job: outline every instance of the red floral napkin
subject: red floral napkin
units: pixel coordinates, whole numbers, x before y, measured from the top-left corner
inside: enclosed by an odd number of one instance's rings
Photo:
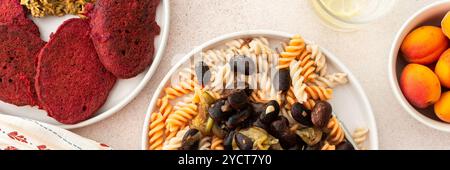
[[[96,142],[92,140],[84,138],[78,135],[64,129],[44,123],[32,120],[0,114],[0,150],[108,150],[112,149],[108,145]]]

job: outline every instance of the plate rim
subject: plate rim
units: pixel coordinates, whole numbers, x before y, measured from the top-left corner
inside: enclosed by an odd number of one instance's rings
[[[91,125],[110,117],[119,111],[131,102],[143,89],[148,83],[155,73],[157,69],[164,54],[167,45],[170,27],[170,4],[169,0],[161,0],[161,4],[163,9],[163,20],[165,24],[163,29],[161,31],[161,40],[160,45],[155,54],[154,59],[149,69],[142,80],[140,82],[137,87],[122,100],[117,104],[105,111],[98,115],[76,124],[70,125],[61,124],[53,125],[61,128],[70,130],[80,128]]]
[[[175,72],[179,67],[197,53],[203,49],[211,46],[221,41],[242,37],[249,36],[274,36],[278,37],[289,38],[293,36],[294,34],[279,31],[267,30],[249,30],[245,31],[241,31],[225,34],[212,39],[207,41],[201,45],[196,47],[191,51],[187,54],[182,57],[169,71],[166,75],[161,81],[156,90],[153,94],[152,98],[145,113],[146,114],[142,131],[141,142],[141,150],[147,150],[148,132],[149,131],[150,119],[152,112],[161,93],[166,84],[169,79]],[[325,49],[321,47],[321,50],[327,55],[328,59],[332,61],[339,69],[347,73],[349,78],[356,89],[357,93],[359,93],[363,99],[364,106],[368,111],[368,118],[370,122],[374,122],[368,128],[371,130],[369,134],[370,135],[369,139],[372,145],[370,149],[375,150],[379,149],[378,135],[378,131],[376,122],[372,107],[367,96],[359,82],[350,70],[332,53]],[[305,38],[306,42],[311,42],[306,39]]]

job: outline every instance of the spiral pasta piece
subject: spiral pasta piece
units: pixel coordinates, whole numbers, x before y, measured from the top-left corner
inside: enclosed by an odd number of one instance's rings
[[[192,103],[180,103],[175,107],[175,111],[171,114],[169,116],[166,121],[166,129],[167,129],[171,132],[176,131],[181,128],[187,126],[189,121],[194,118],[197,114],[197,105]]]
[[[250,100],[256,103],[266,103],[270,101],[270,100],[266,98],[263,96],[261,91],[259,90],[255,90],[250,96]]]
[[[314,106],[315,108],[316,102],[316,101],[312,99],[308,99],[304,104],[303,102],[303,105],[306,109],[311,110],[313,110]]]
[[[199,142],[199,146],[198,150],[211,150],[211,142],[212,138],[210,136],[206,136],[202,138]]]
[[[210,66],[221,65],[225,64],[229,59],[231,56],[227,54],[224,50],[209,50],[207,51],[202,53],[201,55],[203,60],[206,64]]]
[[[217,92],[224,90],[229,84],[234,82],[235,76],[234,78],[234,74],[229,63],[225,64],[227,65],[220,66],[220,67],[216,73],[214,75],[214,79],[211,84],[207,89],[211,89],[212,91]]]
[[[190,93],[193,92],[196,85],[195,81],[191,80],[186,80],[188,81],[182,81],[180,84],[165,88],[165,92],[167,97],[172,100]]]
[[[170,139],[165,141],[163,145],[163,150],[178,150],[182,145],[182,140],[184,136],[190,128],[186,127],[185,128],[177,132],[175,136],[174,137]]]
[[[293,88],[293,92],[296,98],[299,103],[303,103],[307,101],[308,97],[307,93],[305,91],[307,85],[304,83],[305,79],[302,75],[302,69],[300,66],[301,63],[299,61],[295,61],[295,59],[290,65],[290,72]]]
[[[325,141],[320,150],[336,150],[336,146],[334,145],[332,145]]]
[[[344,140],[345,136],[345,134],[343,131],[342,127],[341,127],[339,122],[335,116],[333,116],[329,121],[326,127],[327,132],[328,130],[329,135],[327,139],[327,143],[328,142],[333,145],[336,145],[340,143]]]
[[[280,69],[289,68],[289,66],[293,60],[294,60],[299,56],[300,56],[305,49],[305,43],[303,39],[300,35],[296,35],[292,37],[289,43],[285,48],[284,46],[284,51],[280,53],[279,63],[277,69]]]
[[[367,149],[364,145],[367,139],[368,139],[368,135],[369,131],[367,128],[358,128],[353,132],[352,137],[356,144],[359,150],[365,150]]]
[[[299,64],[302,70],[301,75],[305,78],[305,82],[309,82],[314,80],[317,76],[316,72],[315,74],[316,68],[314,61],[312,59],[310,54],[308,54],[304,56],[301,56],[300,60],[300,64]]]
[[[150,129],[148,133],[149,141],[148,140],[149,148],[147,149],[152,150],[161,150],[163,146],[164,140],[164,130],[165,126],[164,124],[164,120],[163,116],[159,113],[158,112],[154,112],[153,114],[152,112],[151,118]]]
[[[164,97],[158,100],[157,105],[159,108],[159,112],[163,117],[164,122],[170,114],[171,114],[173,110],[173,106],[170,104],[168,96],[164,96]]]
[[[270,50],[269,46],[268,48],[269,42],[265,37],[260,37],[258,38],[254,38],[249,44],[249,46],[252,52],[257,55],[262,55],[260,54],[266,53],[266,51]]]
[[[237,40],[232,40],[224,44],[230,49],[239,49],[243,47],[244,46],[249,43],[250,40],[246,39],[235,39]]]
[[[327,69],[326,58],[324,54],[320,51],[319,46],[314,44],[315,45],[308,45],[307,47],[307,51],[311,52],[311,58],[315,60],[314,61],[316,66],[316,74],[317,72],[319,76],[323,76],[327,73]]]
[[[196,78],[194,77],[196,77],[194,69],[191,67],[186,67],[179,71],[178,76],[179,74],[180,80],[181,81],[196,80]]]
[[[223,139],[221,139],[215,136],[212,137],[211,146],[211,150],[224,150],[223,141]]]
[[[331,99],[332,98],[333,90],[329,88],[325,88],[317,86],[307,86],[305,89],[305,90],[308,95],[310,99],[317,100],[326,101]]]
[[[287,92],[285,96],[285,102],[286,106],[288,109],[292,108],[292,107],[297,101],[295,95],[293,91],[293,87],[291,86]]]
[[[343,73],[333,73],[335,74],[324,75],[326,76],[317,77],[313,83],[314,84],[317,86],[323,87],[326,88],[333,88],[337,86],[347,84],[348,82],[347,74]]]

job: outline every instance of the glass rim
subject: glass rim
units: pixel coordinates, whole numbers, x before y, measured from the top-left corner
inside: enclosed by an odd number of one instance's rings
[[[389,0],[384,2],[388,2],[387,8],[385,10],[387,11],[370,17],[367,17],[366,19],[358,21],[351,21],[343,19],[339,17],[338,17],[334,14],[324,5],[322,0],[311,0],[314,1],[318,1],[318,3],[317,3],[324,11],[325,12],[334,19],[335,19],[340,22],[342,22],[346,24],[361,25],[367,24],[380,18],[385,15],[390,11],[391,11],[395,4],[396,4],[397,0]]]

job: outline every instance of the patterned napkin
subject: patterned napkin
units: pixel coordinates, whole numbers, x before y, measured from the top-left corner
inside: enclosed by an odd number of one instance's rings
[[[112,150],[108,145],[96,142],[82,137],[64,129],[40,122],[33,120],[10,116],[0,114],[0,150]]]

